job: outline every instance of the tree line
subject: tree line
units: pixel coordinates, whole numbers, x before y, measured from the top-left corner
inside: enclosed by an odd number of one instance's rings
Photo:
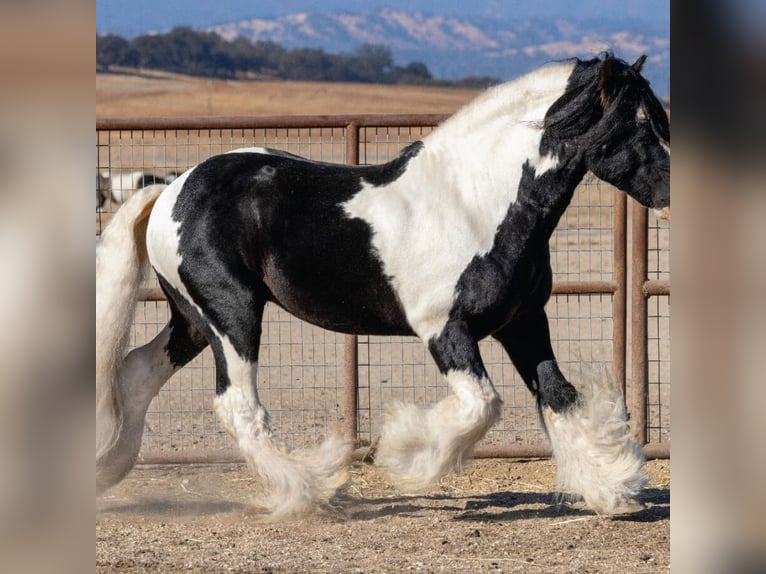
[[[215,32],[196,31],[185,27],[178,27],[167,33],[142,35],[129,40],[114,34],[96,36],[96,61],[97,71],[109,72],[113,67],[129,67],[161,70],[196,76],[230,79],[270,79],[312,81],[333,81],[394,84],[454,86],[477,88],[499,83],[495,77],[469,77],[454,81],[435,79],[423,62],[411,62],[404,66],[396,65],[388,47],[376,44],[363,44],[352,53],[333,54],[320,49],[286,49],[278,43],[270,41],[252,41],[241,37],[228,42]]]

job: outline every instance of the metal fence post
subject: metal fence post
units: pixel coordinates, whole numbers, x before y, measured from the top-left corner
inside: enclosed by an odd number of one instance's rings
[[[346,335],[344,341],[344,435],[356,445],[358,441],[358,397],[359,393],[358,346],[358,337],[353,335]],[[352,121],[346,127],[346,164],[359,164],[359,124]]]
[[[629,407],[634,439],[642,446],[647,442],[646,422],[647,420],[646,403],[648,388],[648,344],[647,313],[648,309],[647,298],[644,292],[644,285],[648,275],[648,211],[635,201],[631,201],[632,247],[631,254],[632,260],[631,283],[631,389]]]
[[[619,190],[615,189],[614,194],[613,231],[613,277],[616,287],[613,299],[613,367],[614,385],[620,392],[623,398],[626,398],[627,329],[627,196]]]

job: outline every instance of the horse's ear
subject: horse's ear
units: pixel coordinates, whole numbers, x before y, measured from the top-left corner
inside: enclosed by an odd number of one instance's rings
[[[636,73],[640,73],[647,58],[646,54],[642,55],[641,55],[631,67]]]
[[[621,71],[624,66],[618,59],[608,55],[601,64],[599,72],[599,90],[602,107],[606,108],[616,95],[619,89],[620,82],[619,79]]]

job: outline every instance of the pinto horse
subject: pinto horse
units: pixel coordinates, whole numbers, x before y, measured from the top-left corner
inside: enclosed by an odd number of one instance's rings
[[[631,65],[607,53],[596,58],[553,64],[511,82],[491,88],[393,160],[381,165],[351,166],[312,161],[280,151],[252,147],[211,157],[180,176],[163,191],[162,185],[139,191],[122,206],[104,233],[97,258],[97,486],[99,492],[121,480],[136,462],[148,405],[169,377],[210,344],[216,364],[216,412],[248,462],[270,488],[262,503],[273,517],[302,511],[329,501],[346,482],[351,441],[332,434],[316,449],[289,452],[275,436],[256,387],[263,306],[272,301],[300,319],[330,330],[353,334],[417,335],[425,344],[453,393],[427,409],[398,404],[387,416],[374,457],[396,483],[409,490],[424,487],[461,466],[501,413],[501,401],[483,365],[477,341],[490,335],[500,342],[537,402],[557,462],[559,490],[583,497],[587,505],[599,513],[621,513],[639,508],[638,493],[645,483],[643,451],[631,438],[622,401],[596,395],[589,400],[562,375],[552,349],[545,307],[553,289],[548,239],[588,170],[648,207],[669,211],[669,123],[663,108],[640,73],[645,56]],[[148,257],[172,310],[169,323],[151,342],[123,356],[142,267]]]

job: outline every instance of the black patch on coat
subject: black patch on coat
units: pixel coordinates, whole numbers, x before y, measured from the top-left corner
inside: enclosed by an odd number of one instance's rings
[[[539,404],[549,406],[556,412],[560,412],[576,403],[578,396],[576,389],[567,381],[559,369],[551,345],[548,319],[541,306],[539,309],[526,310],[507,325],[493,335],[503,346],[520,375],[531,392],[537,397]]]
[[[423,145],[417,141],[389,163],[375,166],[348,166],[310,161],[282,152],[265,153],[237,152],[213,157],[197,166],[185,181],[171,215],[179,224],[180,277],[194,302],[204,311],[206,317],[219,332],[228,335],[239,354],[250,359],[256,357],[260,330],[260,316],[265,301],[273,301],[300,318],[333,331],[378,334],[412,334],[400,304],[374,253],[371,228],[364,220],[348,217],[341,205],[361,190],[363,181],[379,187],[397,180]]]
[[[170,328],[170,337],[166,349],[171,364],[179,368],[185,365],[195,357],[207,346],[208,342],[205,336],[198,326],[204,326],[199,314],[163,276],[158,273],[157,275],[160,286],[167,298],[171,313],[169,324]]]
[[[440,372],[444,374],[451,370],[467,371],[476,378],[487,377],[479,350],[477,340],[470,331],[467,324],[457,321],[453,321],[448,323],[439,335],[428,340],[428,347]]]
[[[565,164],[536,178],[534,170],[527,162],[524,166],[516,201],[510,205],[506,216],[498,228],[491,250],[486,254],[474,257],[458,280],[455,301],[449,315],[450,320],[466,321],[477,338],[482,338],[498,330],[511,321],[520,310],[543,308],[549,297],[553,286],[548,241],[584,172],[580,167]]]
[[[578,395],[577,391],[573,385],[567,381],[561,372],[555,359],[541,362],[537,367],[538,391],[538,400],[541,405],[550,407],[555,413],[563,412],[576,404],[578,400]]]

